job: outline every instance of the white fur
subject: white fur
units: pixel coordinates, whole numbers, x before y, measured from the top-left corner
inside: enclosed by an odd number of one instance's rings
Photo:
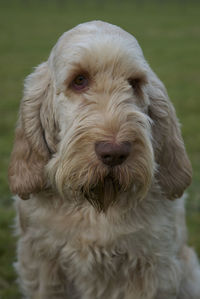
[[[146,62],[138,43],[134,37],[116,26],[97,21],[80,25],[63,34],[53,49],[47,62],[40,65],[26,80],[24,96],[21,103],[19,119],[9,173],[11,190],[16,193],[17,231],[19,236],[17,269],[21,288],[25,298],[36,299],[189,299],[200,299],[200,268],[194,251],[187,247],[184,208],[184,200],[181,196],[191,180],[191,167],[187,156],[174,109],[168,98],[165,88]],[[95,152],[95,143],[105,141],[121,144],[128,141],[132,145],[130,154],[125,162],[110,169],[100,161]],[[76,76],[86,72],[89,78],[89,85],[87,90],[78,93],[71,85]],[[112,176],[111,186],[107,184],[107,176]],[[130,81],[137,79],[134,83],[132,87]]]

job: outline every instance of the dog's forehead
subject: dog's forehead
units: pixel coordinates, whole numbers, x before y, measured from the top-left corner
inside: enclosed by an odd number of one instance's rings
[[[79,25],[64,33],[59,39],[57,44],[57,48],[61,48],[66,46],[70,44],[75,44],[73,45],[83,42],[87,42],[85,43],[91,44],[92,40],[96,42],[96,38],[102,41],[111,40],[114,44],[114,42],[123,43],[126,45],[134,47],[136,51],[141,52],[142,52],[140,47],[135,37],[121,28],[115,25],[108,23],[100,21],[92,21],[87,23],[79,24]]]
[[[136,60],[144,61],[143,53],[136,39],[130,34],[119,27],[105,22],[97,21],[94,21],[82,24],[81,24],[66,32],[60,37],[57,43],[53,49],[50,56],[52,64],[58,69],[64,62],[72,64],[73,62],[84,61],[84,53],[91,55],[91,60],[99,59],[102,57],[110,59],[111,56],[114,59],[118,58],[123,56],[127,58],[130,57]]]

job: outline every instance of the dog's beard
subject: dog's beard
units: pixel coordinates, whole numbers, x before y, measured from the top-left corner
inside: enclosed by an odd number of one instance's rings
[[[106,211],[110,205],[114,204],[117,200],[118,195],[122,192],[122,188],[119,183],[114,178],[111,174],[109,174],[103,179],[104,180],[97,183],[97,184],[86,189],[82,187],[81,191],[84,196],[97,210],[102,211]]]
[[[64,199],[75,200],[78,204],[86,200],[97,210],[105,212],[110,206],[117,204],[120,199],[125,197],[119,195],[126,194],[129,198],[135,202],[142,199],[146,196],[151,184],[154,171],[154,161],[150,151],[143,151],[141,155],[141,150],[138,150],[138,154],[135,159],[133,159],[132,163],[128,163],[111,168],[104,166],[96,160],[88,162],[88,159],[82,162],[82,167],[77,163],[69,163],[74,159],[68,160],[66,164],[59,163],[58,166],[57,171],[52,173],[52,182],[59,193]],[[55,170],[55,167],[50,168]],[[135,154],[137,152],[135,147]]]
[[[123,198],[122,193],[127,195],[132,201],[140,200],[145,197],[151,184],[155,168],[154,155],[151,140],[148,133],[148,124],[140,116],[138,123],[134,121],[135,126],[130,126],[136,129],[125,135],[126,131],[120,131],[124,136],[124,140],[134,140],[133,145],[133,150],[125,163],[112,167],[108,167],[101,162],[97,157],[94,150],[95,136],[87,136],[85,132],[91,131],[83,129],[84,133],[79,132],[75,137],[73,135],[62,142],[59,151],[48,163],[47,172],[52,185],[62,198],[72,200],[80,203],[86,200],[91,203],[94,207],[100,211],[106,211],[110,206],[115,204]],[[130,127],[129,122],[126,126]]]
[[[109,168],[105,167],[95,168],[95,175],[93,170],[89,171],[90,175],[81,176],[85,178],[85,182],[79,186],[76,190],[78,193],[76,192],[77,197],[81,197],[86,200],[99,211],[106,212],[109,207],[113,206],[119,202],[122,197],[121,196],[122,194],[126,194],[126,197],[132,194],[135,201],[144,198],[149,187],[151,183],[151,173],[146,169],[142,169],[142,171],[139,171],[139,166],[135,163],[133,168],[128,166],[118,166],[113,168]]]

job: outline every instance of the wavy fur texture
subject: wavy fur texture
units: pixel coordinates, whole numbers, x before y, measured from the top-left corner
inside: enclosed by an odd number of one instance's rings
[[[186,245],[187,240],[185,222],[183,193],[191,181],[191,166],[187,155],[174,108],[169,99],[163,83],[159,80],[146,61],[138,43],[133,36],[116,26],[100,21],[94,21],[79,25],[62,35],[52,50],[48,60],[37,67],[31,75],[26,78],[24,95],[20,107],[20,113],[9,171],[10,187],[16,198],[18,244],[16,269],[19,275],[19,282],[24,298],[38,299],[200,299],[200,268],[194,251]],[[122,163],[112,166],[103,163],[95,151],[95,145],[104,142],[120,145],[128,142],[131,149],[127,159]],[[73,81],[80,75],[87,79],[85,88],[77,90]]]

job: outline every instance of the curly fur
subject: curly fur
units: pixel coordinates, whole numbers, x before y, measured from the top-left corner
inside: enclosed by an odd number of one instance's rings
[[[20,286],[25,298],[50,299],[56,298],[89,299],[200,299],[200,270],[195,252],[186,245],[186,231],[184,219],[184,201],[181,197],[191,180],[191,166],[186,153],[175,111],[168,97],[164,86],[148,65],[135,38],[118,27],[104,22],[96,21],[80,25],[63,34],[53,49],[48,60],[37,67],[25,82],[24,96],[21,102],[19,118],[9,171],[10,188],[16,196],[18,244],[18,260],[16,264]],[[131,153],[123,164],[112,167],[103,164],[95,153],[95,144],[101,141],[113,142],[119,144],[126,142],[131,143]],[[72,84],[75,77],[80,74],[86,74],[89,81],[88,88],[80,92],[73,89]]]

